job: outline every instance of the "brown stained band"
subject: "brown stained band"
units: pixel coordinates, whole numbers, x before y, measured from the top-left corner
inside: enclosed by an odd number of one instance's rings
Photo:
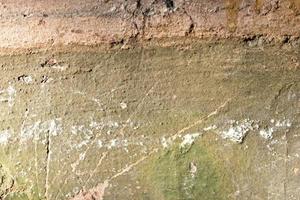
[[[298,15],[300,14],[300,0],[289,0],[291,4],[290,3],[290,8],[294,10],[295,14]]]
[[[238,16],[239,8],[241,0],[226,0],[227,14],[227,26],[230,32],[234,32],[236,30],[238,22]]]
[[[261,11],[261,9],[263,5],[264,0],[256,0],[255,3],[255,7],[254,8],[256,13],[259,14]]]

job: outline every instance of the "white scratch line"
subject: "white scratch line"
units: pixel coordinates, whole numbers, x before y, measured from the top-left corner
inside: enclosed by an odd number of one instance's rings
[[[92,173],[90,173],[89,178],[87,180],[85,186],[90,180],[92,176],[93,178],[93,176],[96,172],[99,167],[102,163],[103,161],[106,157],[108,153],[109,152],[104,152],[99,160],[99,161]]]
[[[151,155],[155,152],[157,152],[157,149],[153,149],[155,150],[151,151],[148,155],[143,157],[135,162],[131,164],[125,168],[124,168],[118,173],[109,178],[107,181],[111,181],[116,178],[123,175],[128,172],[133,168],[145,160]]]
[[[208,119],[213,116],[217,115],[220,111],[222,109],[229,103],[231,99],[228,99],[228,100],[218,107],[217,109],[206,116],[201,118],[193,123],[185,127],[180,130],[173,136],[171,137],[176,137],[188,130],[192,128],[197,125],[201,124],[204,120]]]

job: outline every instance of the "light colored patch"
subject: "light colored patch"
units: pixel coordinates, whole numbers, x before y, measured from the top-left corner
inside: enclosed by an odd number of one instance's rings
[[[169,148],[172,144],[172,142],[171,138],[162,137],[161,140],[161,144],[164,149],[165,149]]]
[[[295,176],[299,176],[300,174],[300,169],[298,168],[294,168],[293,171]]]
[[[189,169],[190,167],[190,173],[193,179],[195,176],[197,171],[197,167],[195,163],[193,162],[191,162],[190,165]]]
[[[99,184],[95,187],[90,189],[91,190],[86,191],[82,191],[77,195],[74,197],[70,199],[73,200],[103,200],[106,188],[109,186],[109,182],[107,181],[102,182],[104,183]]]
[[[119,146],[119,142],[118,139],[114,139],[110,140],[111,141],[107,144],[106,148],[107,146],[107,149],[111,149],[116,147]]]
[[[121,101],[120,106],[122,109],[126,109],[127,108],[127,104],[123,102],[122,103]]]
[[[23,124],[21,130],[20,142],[25,142],[30,140],[33,139],[38,140],[48,132],[51,136],[57,136],[62,133],[62,123],[60,118],[56,118],[58,119],[54,119],[46,121],[38,121],[34,123],[30,124]]]
[[[79,154],[79,158],[73,163],[71,164],[72,172],[75,172],[77,167],[80,163],[80,162],[84,160],[86,155],[86,152],[81,153]]]
[[[98,130],[102,130],[106,128],[111,130],[112,131],[120,127],[120,126],[119,122],[115,121],[107,120],[109,121],[100,121],[102,122],[91,121],[89,125],[90,128]],[[78,127],[80,128],[79,125]]]
[[[8,103],[11,108],[14,104],[14,100],[16,95],[16,91],[14,87],[10,86],[7,88],[8,98]]]
[[[203,128],[204,131],[208,131],[217,129],[217,126],[216,125],[213,125]]]
[[[0,132],[0,145],[6,145],[9,141],[10,137],[11,139],[12,133],[10,129],[6,129],[8,130],[4,130]]]
[[[290,120],[288,119],[286,120],[278,120],[275,125],[277,127],[291,127],[292,124]]]
[[[0,102],[7,102],[9,107],[12,107],[14,104],[15,97],[16,95],[16,91],[14,87],[10,85],[7,89],[3,90],[0,91]]]
[[[254,121],[249,119],[246,119],[240,122],[234,120],[230,121],[230,125],[229,129],[221,132],[221,136],[225,139],[229,139],[234,142],[241,143],[242,143],[244,138],[247,134],[249,131],[254,129],[253,125]]]
[[[194,143],[195,139],[199,137],[200,135],[200,133],[195,133],[191,134],[188,134],[183,136],[183,140],[180,145],[181,148],[189,147]]]
[[[97,141],[97,146],[100,148],[104,147],[103,146],[103,142],[100,140]]]
[[[273,135],[276,131],[283,130],[284,130],[291,127],[292,126],[292,122],[288,119],[280,120],[275,120],[273,119],[270,121],[271,123],[267,129],[262,129],[259,131],[259,135],[263,137],[263,138],[268,140],[273,139]]]
[[[273,137],[274,129],[273,128],[269,128],[267,129],[263,129],[259,131],[260,136],[261,136],[265,139],[272,139]]]
[[[29,75],[25,75],[21,76],[17,79],[27,84],[29,84],[33,82],[33,78]]]

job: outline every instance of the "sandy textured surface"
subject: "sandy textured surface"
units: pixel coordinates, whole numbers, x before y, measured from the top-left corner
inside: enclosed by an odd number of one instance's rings
[[[300,2],[295,0],[243,0],[202,0],[152,0],[104,0],[46,0],[42,1],[26,0],[0,2],[0,199],[9,200],[207,200],[298,200],[300,196],[300,69],[300,22]]]

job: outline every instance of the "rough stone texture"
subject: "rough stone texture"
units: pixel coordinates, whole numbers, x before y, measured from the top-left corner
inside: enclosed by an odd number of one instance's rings
[[[207,0],[203,1],[189,0],[91,0],[83,2],[79,0],[49,0],[45,1],[25,0],[7,1],[1,1],[0,10],[0,18],[1,28],[0,32],[1,42],[0,47],[16,49],[21,48],[37,48],[71,44],[94,45],[98,44],[111,46],[119,44],[125,47],[139,41],[155,39],[181,37],[212,38],[225,38],[234,37],[250,39],[263,36],[268,40],[285,41],[298,39],[300,31],[300,2],[296,0]]]
[[[208,200],[247,199],[298,200],[300,196],[300,135],[299,130],[300,118],[300,70],[299,15],[300,3],[296,1],[245,1],[234,0],[222,1],[171,0],[153,1],[144,0],[86,1],[72,0],[26,1],[1,1],[0,58],[0,200],[33,199],[108,200],[114,199],[177,200]]]

